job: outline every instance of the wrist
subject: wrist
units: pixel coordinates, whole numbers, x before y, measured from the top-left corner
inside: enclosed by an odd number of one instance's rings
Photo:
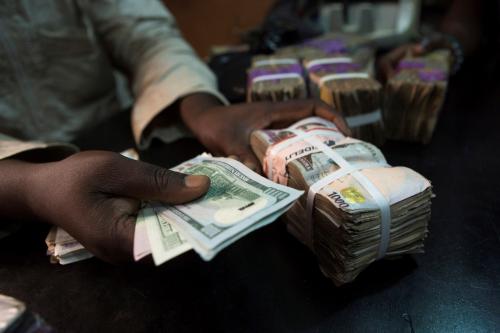
[[[30,199],[30,192],[33,188],[33,176],[36,164],[14,159],[0,160],[0,173],[1,177],[0,184],[0,215],[8,219],[23,220],[29,220],[36,217]]]
[[[194,93],[185,97],[180,101],[179,110],[180,115],[182,120],[187,127],[197,136],[198,132],[198,127],[203,125],[201,119],[204,112],[209,109],[214,107],[218,107],[223,105],[221,101],[214,96],[210,94],[206,93]]]
[[[463,47],[461,43],[458,38],[451,34],[441,33],[437,33],[429,37],[425,37],[420,44],[423,50],[429,52],[436,49],[447,49],[451,52],[450,67],[450,74],[456,74],[460,69],[464,61],[465,56]]]

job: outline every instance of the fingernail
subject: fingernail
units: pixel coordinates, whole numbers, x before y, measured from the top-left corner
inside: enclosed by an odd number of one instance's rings
[[[206,185],[208,177],[203,175],[189,175],[184,178],[184,182],[186,186],[186,187],[193,188],[201,187]]]
[[[227,156],[227,157],[234,160],[239,161],[239,159],[237,155],[231,155]]]

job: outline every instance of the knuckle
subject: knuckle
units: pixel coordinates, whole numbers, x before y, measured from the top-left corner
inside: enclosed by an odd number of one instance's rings
[[[164,168],[160,168],[156,167],[152,174],[152,180],[151,178],[152,185],[159,193],[163,192],[169,189],[174,181],[176,175],[170,170]]]

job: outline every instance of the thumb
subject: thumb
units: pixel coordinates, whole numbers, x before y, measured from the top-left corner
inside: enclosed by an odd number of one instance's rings
[[[121,176],[116,178],[121,180],[120,184],[115,184],[115,194],[142,200],[151,200],[169,204],[179,204],[188,202],[198,198],[205,194],[208,190],[210,185],[210,180],[207,176],[201,175],[188,175],[150,164],[138,161],[131,160],[127,158],[123,158],[120,164],[119,170],[123,170]]]

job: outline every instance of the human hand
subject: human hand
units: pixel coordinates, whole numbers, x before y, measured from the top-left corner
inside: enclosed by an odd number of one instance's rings
[[[27,192],[28,205],[34,217],[54,224],[61,227],[65,230],[96,256],[111,263],[120,263],[132,260],[134,232],[136,219],[142,200],[152,200],[170,204],[179,204],[193,200],[203,195],[208,190],[210,182],[207,176],[188,176],[153,165],[132,160],[115,153],[100,151],[89,151],[73,155],[61,161],[41,164],[33,164],[28,181],[30,186]]]
[[[187,126],[207,149],[214,154],[225,156],[231,156],[241,161],[254,171],[260,171],[260,164],[251,149],[249,141],[252,130],[268,128],[281,128],[286,127],[297,121],[310,116],[318,116],[334,122],[344,134],[350,135],[350,131],[343,118],[330,106],[320,100],[296,100],[284,102],[257,102],[222,106],[212,95],[200,94],[193,94],[183,99],[180,106],[181,117]]]
[[[380,78],[384,82],[388,80],[396,74],[399,62],[406,56],[418,57],[438,49],[447,48],[451,48],[450,40],[444,35],[437,34],[433,36],[425,39],[419,43],[412,43],[403,45],[392,50],[380,57],[378,61],[378,70]]]

